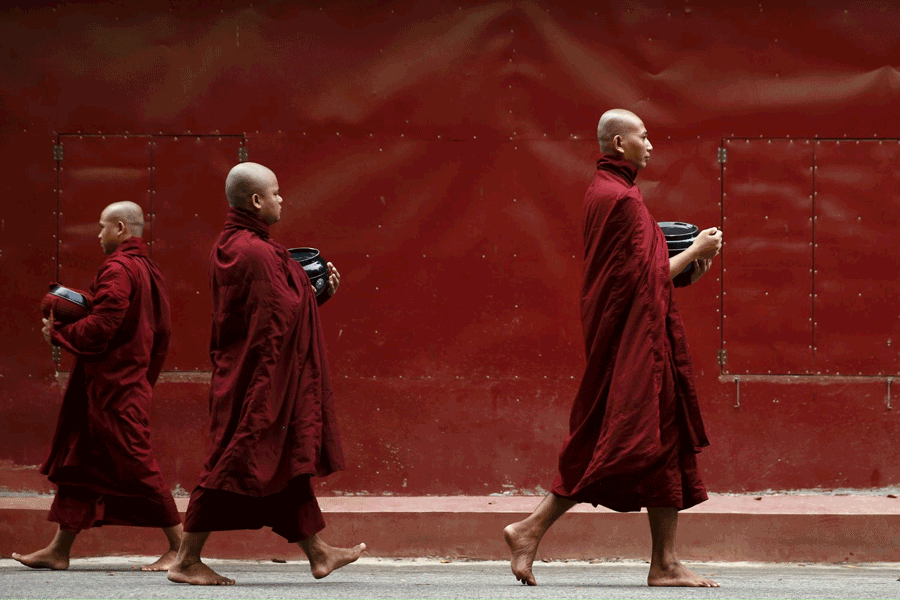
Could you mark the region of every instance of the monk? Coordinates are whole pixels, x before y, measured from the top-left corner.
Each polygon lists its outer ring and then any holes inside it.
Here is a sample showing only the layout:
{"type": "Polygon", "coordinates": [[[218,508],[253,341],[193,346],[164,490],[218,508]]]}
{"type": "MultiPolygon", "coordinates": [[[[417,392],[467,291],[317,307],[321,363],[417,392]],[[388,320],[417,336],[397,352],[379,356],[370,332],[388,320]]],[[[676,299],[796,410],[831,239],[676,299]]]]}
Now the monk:
{"type": "Polygon", "coordinates": [[[722,232],[714,228],[703,230],[688,249],[669,259],[664,235],[650,214],[634,181],[638,171],[647,165],[652,149],[644,123],[633,113],[617,108],[603,114],[597,127],[602,156],[584,200],[583,221],[585,252],[581,306],[587,364],[570,416],[570,433],[559,454],[559,473],[549,493],[530,516],[503,529],[515,578],[525,584],[537,585],[531,568],[541,539],[552,524],[576,503],[590,503],[622,512],[648,509],[652,548],[648,585],[718,587],[717,583],[694,574],[679,561],[674,550],[678,512],[708,499],[697,469],[695,454],[708,443],[699,411],[683,324],[672,296],[673,286],[695,283],[709,269],[722,244],[722,232]],[[690,263],[694,267],[689,274],[680,275],[690,263]]]}
{"type": "Polygon", "coordinates": [[[166,357],[171,332],[168,293],[159,266],[149,257],[147,245],[141,238],[144,227],[143,210],[134,202],[117,202],[106,207],[101,213],[99,242],[107,257],[89,288],[94,301],[89,316],[67,325],[54,321],[52,312],[43,322],[42,334],[48,343],[61,347],[77,357],[64,396],[50,453],[41,470],[58,488],[47,519],[59,525],[49,546],[25,556],[13,552],[12,557],[28,567],[67,570],[72,546],[80,530],[109,524],[162,528],[170,547],[157,561],[141,568],[150,571],[166,570],[173,563],[181,541],[182,525],[175,503],[151,450],[149,422],[153,388],[166,357]]]}
{"type": "Polygon", "coordinates": [[[211,251],[209,274],[213,303],[211,346],[210,430],[211,450],[197,486],[192,493],[185,520],[186,533],[175,563],[167,573],[172,582],[200,585],[232,585],[234,580],[219,575],[200,560],[203,546],[211,531],[270,528],[291,543],[297,543],[306,553],[313,576],[318,579],[357,559],[367,547],[339,548],[329,546],[317,534],[326,526],[311,486],[310,476],[326,476],[345,467],[337,426],[334,399],[317,306],[337,291],[341,275],[330,262],[328,288],[318,300],[308,276],[282,245],[270,239],[270,227],[280,220],[282,200],[277,178],[270,169],[255,163],[240,163],[227,174],[225,192],[230,208],[223,231],[211,251]]]}

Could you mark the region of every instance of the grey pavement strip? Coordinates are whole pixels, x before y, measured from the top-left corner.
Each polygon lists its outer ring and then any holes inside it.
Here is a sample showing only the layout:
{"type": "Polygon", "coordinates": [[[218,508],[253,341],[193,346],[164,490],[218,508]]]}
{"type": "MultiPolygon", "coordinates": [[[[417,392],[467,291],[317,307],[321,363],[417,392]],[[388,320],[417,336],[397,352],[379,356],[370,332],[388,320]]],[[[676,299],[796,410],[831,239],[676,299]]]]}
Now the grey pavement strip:
{"type": "Polygon", "coordinates": [[[68,572],[27,569],[11,559],[0,559],[0,598],[324,598],[398,598],[630,598],[667,599],[746,598],[750,599],[861,598],[900,598],[900,564],[889,563],[841,565],[766,563],[689,563],[690,568],[723,584],[720,589],[654,588],[646,587],[647,564],[641,561],[619,561],[594,564],[580,561],[537,563],[534,570],[540,586],[531,589],[514,581],[506,561],[443,562],[439,559],[392,559],[364,558],[320,581],[312,579],[305,561],[280,562],[213,560],[207,561],[218,573],[237,579],[237,586],[213,588],[178,585],[167,581],[164,573],[144,573],[131,568],[151,561],[153,557],[110,557],[73,560],[68,572]]]}

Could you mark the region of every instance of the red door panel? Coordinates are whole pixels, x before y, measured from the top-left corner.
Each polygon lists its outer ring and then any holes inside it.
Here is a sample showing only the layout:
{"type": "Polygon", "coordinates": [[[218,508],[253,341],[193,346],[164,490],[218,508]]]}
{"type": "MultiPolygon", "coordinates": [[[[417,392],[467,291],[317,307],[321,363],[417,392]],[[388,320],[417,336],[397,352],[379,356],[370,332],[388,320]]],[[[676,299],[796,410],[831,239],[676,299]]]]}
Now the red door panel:
{"type": "Polygon", "coordinates": [[[817,370],[825,374],[876,375],[900,373],[900,245],[897,227],[900,222],[900,145],[899,141],[847,140],[816,142],[815,253],[815,353],[817,370]]]}
{"type": "Polygon", "coordinates": [[[208,260],[211,248],[222,228],[228,208],[224,192],[227,173],[238,161],[238,151],[243,142],[241,137],[186,136],[182,137],[154,137],[153,156],[153,216],[155,232],[153,254],[166,279],[170,294],[173,333],[164,371],[209,370],[210,295],[207,276],[208,260]]]}
{"type": "Polygon", "coordinates": [[[800,374],[812,371],[812,185],[812,145],[806,141],[760,139],[756,140],[726,140],[727,160],[724,171],[723,204],[723,229],[726,241],[723,253],[723,348],[727,351],[726,372],[738,374],[800,374]]]}

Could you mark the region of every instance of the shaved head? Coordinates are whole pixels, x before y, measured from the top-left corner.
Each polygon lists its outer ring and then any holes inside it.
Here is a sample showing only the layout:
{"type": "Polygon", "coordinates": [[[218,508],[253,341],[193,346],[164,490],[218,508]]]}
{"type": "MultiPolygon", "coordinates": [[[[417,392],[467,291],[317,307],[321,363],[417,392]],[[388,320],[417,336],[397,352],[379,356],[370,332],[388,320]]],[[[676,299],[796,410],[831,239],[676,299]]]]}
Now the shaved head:
{"type": "Polygon", "coordinates": [[[138,237],[142,236],[145,223],[144,218],[143,211],[140,206],[133,202],[126,201],[109,204],[103,211],[101,215],[101,221],[116,223],[121,222],[127,229],[131,235],[138,237]]]}
{"type": "Polygon", "coordinates": [[[623,159],[630,163],[639,170],[647,166],[653,147],[649,140],[645,125],[637,115],[630,111],[622,109],[612,109],[604,113],[599,120],[597,132],[599,145],[604,155],[610,155],[618,159],[623,159]]]}
{"type": "Polygon", "coordinates": [[[98,236],[102,249],[107,255],[113,253],[122,242],[133,237],[142,237],[145,226],[143,212],[140,206],[133,202],[123,201],[110,204],[102,212],[100,218],[100,232],[98,236]]]}
{"type": "Polygon", "coordinates": [[[623,109],[612,109],[605,112],[601,117],[599,121],[597,131],[598,141],[602,152],[608,154],[615,154],[616,150],[614,141],[615,135],[623,136],[638,129],[643,129],[643,123],[637,115],[630,111],[623,109]]]}
{"type": "Polygon", "coordinates": [[[254,194],[262,194],[267,186],[275,177],[275,173],[261,164],[250,162],[244,162],[233,167],[227,175],[225,189],[227,201],[231,207],[249,209],[254,194]]]}
{"type": "Polygon", "coordinates": [[[270,226],[280,220],[282,200],[277,177],[273,171],[258,163],[244,162],[233,167],[227,175],[225,189],[227,201],[231,207],[252,213],[270,226]]]}

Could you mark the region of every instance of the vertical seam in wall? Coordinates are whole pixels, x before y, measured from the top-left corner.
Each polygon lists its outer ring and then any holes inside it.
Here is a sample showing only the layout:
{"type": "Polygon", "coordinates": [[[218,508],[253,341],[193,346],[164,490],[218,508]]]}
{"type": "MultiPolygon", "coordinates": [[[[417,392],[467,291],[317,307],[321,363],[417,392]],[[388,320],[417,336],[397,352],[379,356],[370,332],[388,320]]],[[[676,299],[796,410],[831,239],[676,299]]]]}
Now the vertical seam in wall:
{"type": "Polygon", "coordinates": [[[154,258],[155,246],[154,241],[156,233],[154,203],[155,192],[154,179],[154,136],[151,135],[148,142],[149,146],[149,178],[148,182],[149,188],[149,199],[148,199],[150,222],[150,235],[148,240],[150,249],[150,257],[154,258]]]}
{"type": "Polygon", "coordinates": [[[813,140],[812,147],[812,170],[811,211],[811,292],[810,296],[811,306],[811,322],[812,372],[817,372],[817,361],[816,356],[817,352],[816,341],[816,316],[815,312],[816,300],[816,234],[816,152],[818,140],[813,140]]]}
{"type": "MultiPolygon", "coordinates": [[[[721,251],[720,266],[720,288],[719,292],[720,300],[720,352],[724,350],[725,320],[724,322],[725,310],[724,295],[725,263],[726,248],[723,246],[721,251]]],[[[720,163],[720,227],[724,228],[725,204],[724,192],[725,186],[725,163],[720,163]]],[[[726,365],[719,364],[720,374],[726,373],[727,369],[726,365]]],[[[726,148],[725,138],[723,137],[720,142],[720,148],[726,148]]]]}
{"type": "MultiPolygon", "coordinates": [[[[57,203],[56,210],[56,251],[55,280],[58,282],[60,278],[60,269],[59,271],[60,257],[61,229],[61,167],[61,161],[55,159],[56,167],[56,199],[57,203]]],[[[61,146],[62,142],[60,134],[56,134],[56,145],[61,146]]]]}

